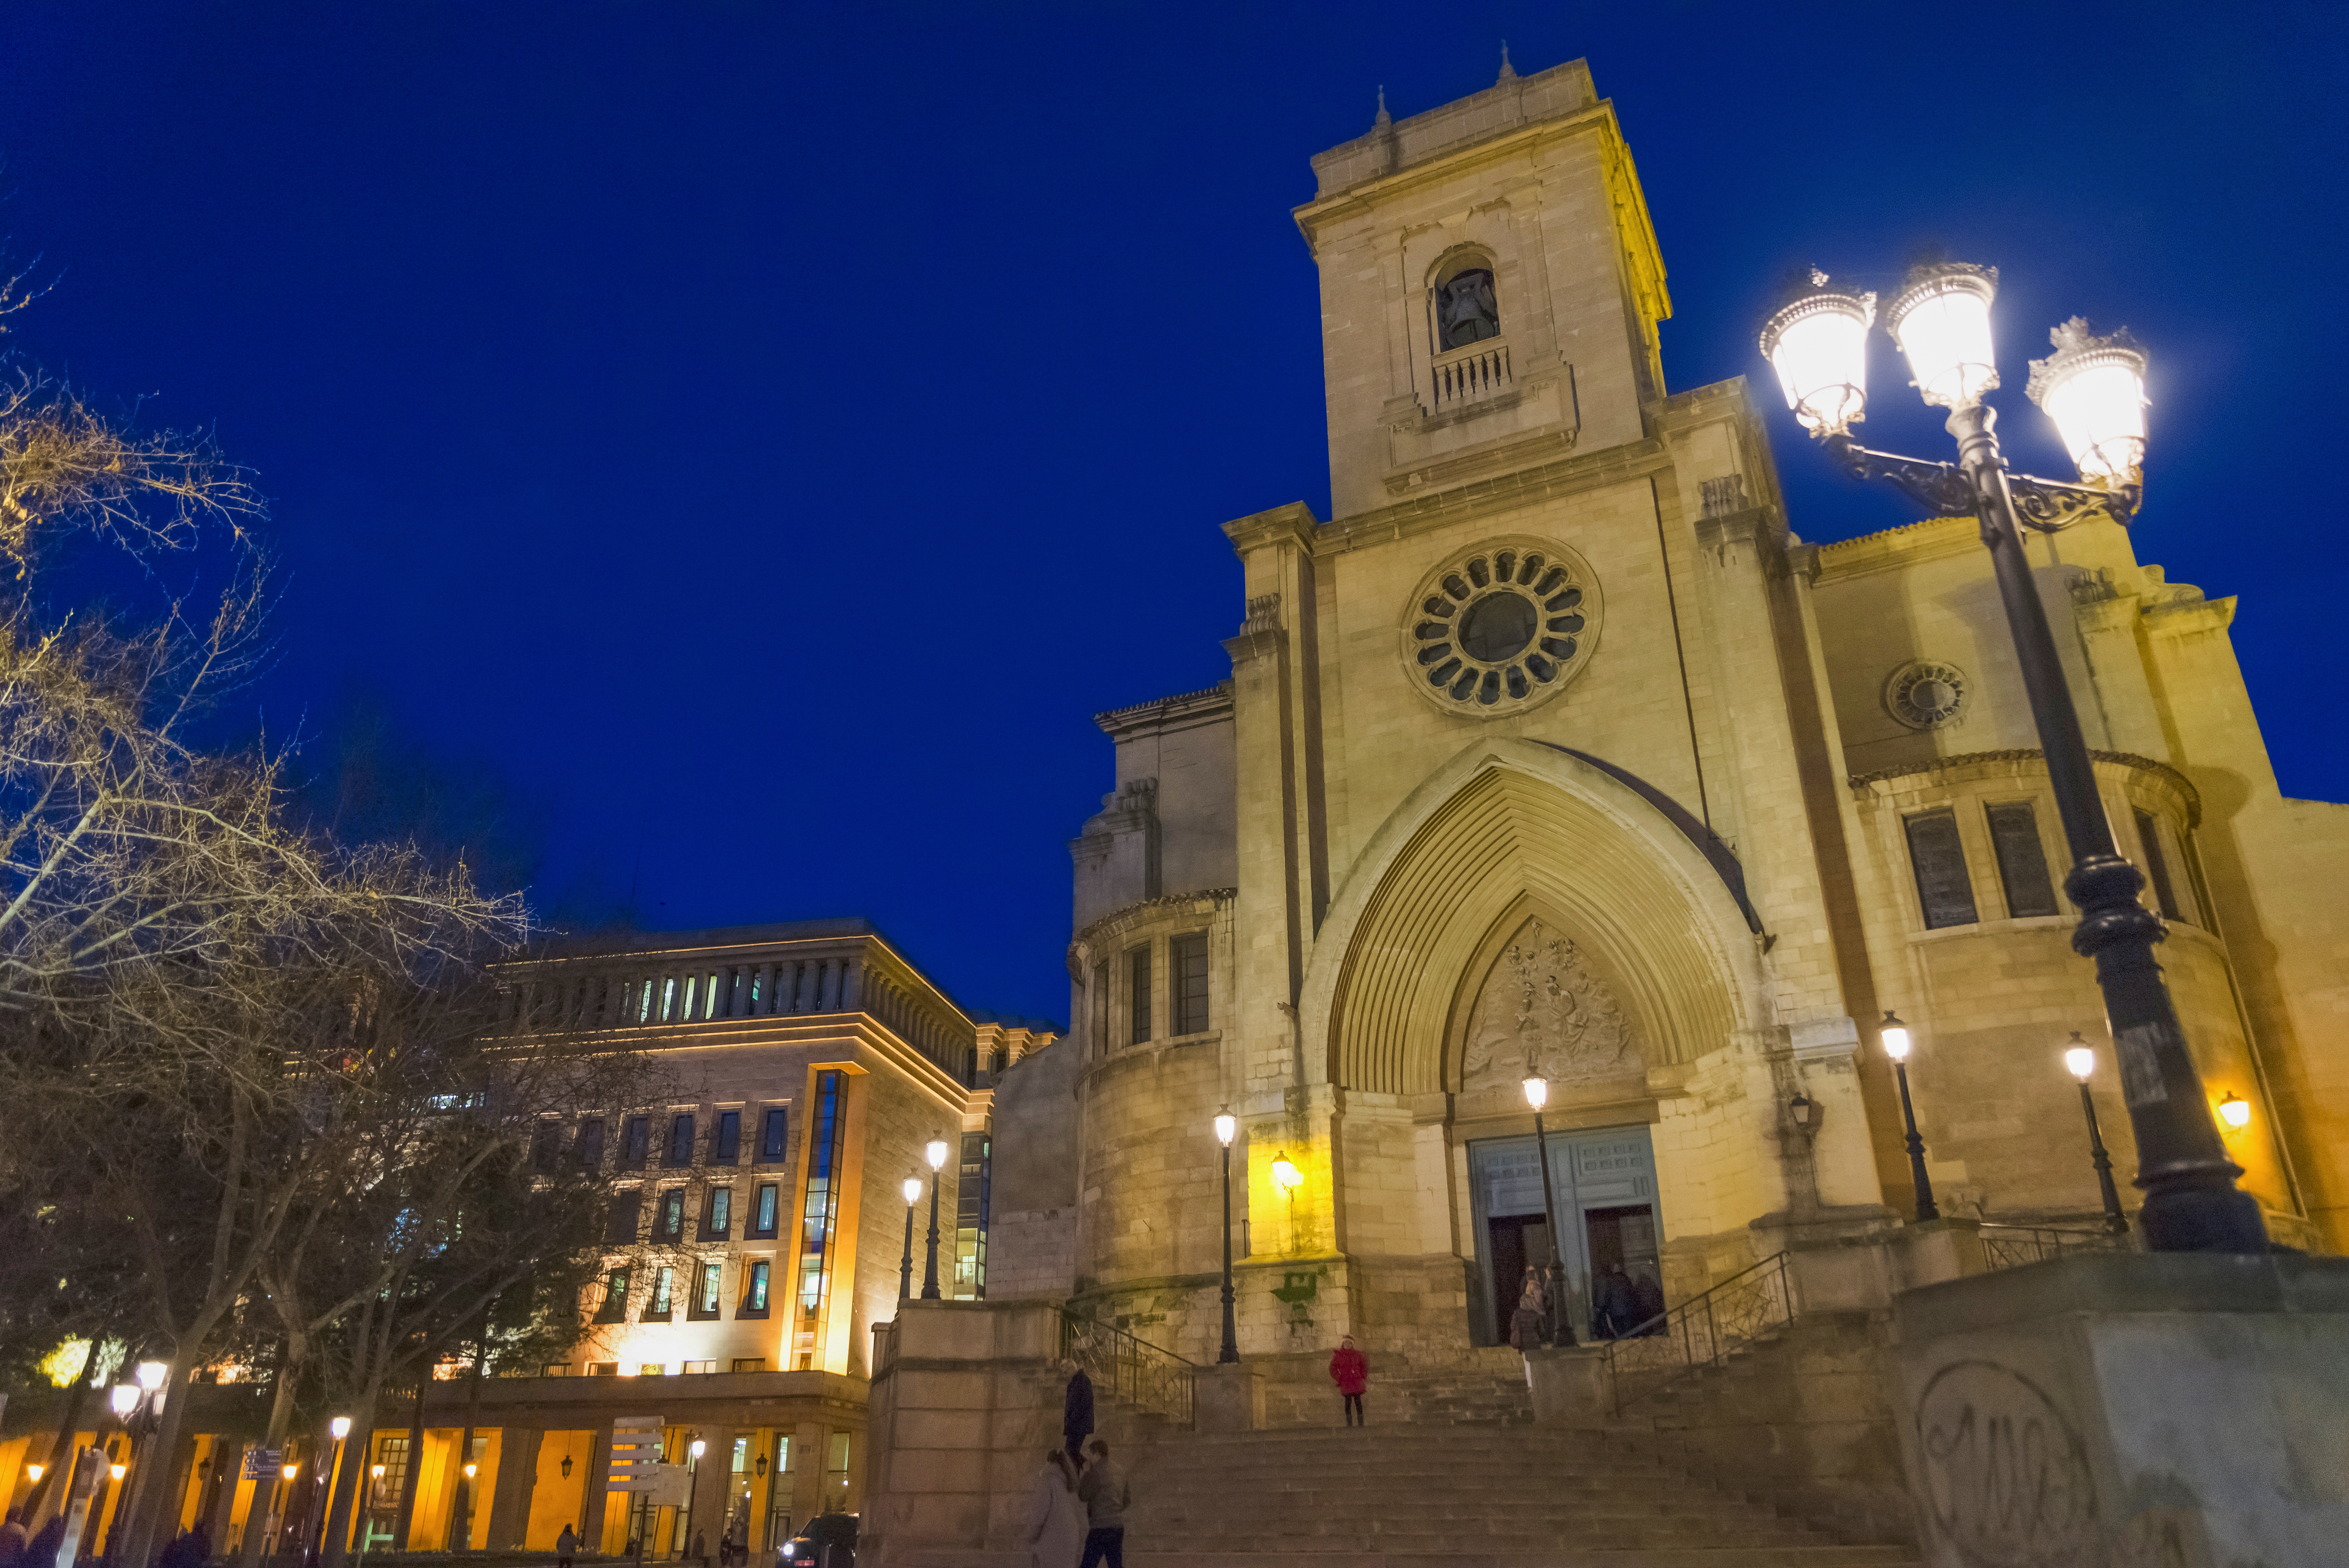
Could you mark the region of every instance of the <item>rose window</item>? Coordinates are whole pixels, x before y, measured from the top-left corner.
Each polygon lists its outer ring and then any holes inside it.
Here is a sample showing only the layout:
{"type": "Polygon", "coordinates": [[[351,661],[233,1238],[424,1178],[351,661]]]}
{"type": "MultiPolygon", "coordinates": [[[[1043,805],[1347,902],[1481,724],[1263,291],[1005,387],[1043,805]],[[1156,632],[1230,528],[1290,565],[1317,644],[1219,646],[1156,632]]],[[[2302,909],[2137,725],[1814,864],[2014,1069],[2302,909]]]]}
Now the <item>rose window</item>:
{"type": "Polygon", "coordinates": [[[1596,589],[1586,566],[1562,547],[1530,542],[1479,547],[1431,574],[1415,595],[1403,625],[1408,666],[1413,684],[1440,707],[1481,717],[1522,710],[1561,688],[1587,658],[1596,634],[1596,589]]]}
{"type": "Polygon", "coordinates": [[[1914,661],[1895,670],[1888,680],[1885,692],[1886,707],[1902,723],[1914,729],[1936,728],[1957,721],[1965,712],[1971,683],[1963,671],[1952,665],[1936,661],[1914,661]]]}

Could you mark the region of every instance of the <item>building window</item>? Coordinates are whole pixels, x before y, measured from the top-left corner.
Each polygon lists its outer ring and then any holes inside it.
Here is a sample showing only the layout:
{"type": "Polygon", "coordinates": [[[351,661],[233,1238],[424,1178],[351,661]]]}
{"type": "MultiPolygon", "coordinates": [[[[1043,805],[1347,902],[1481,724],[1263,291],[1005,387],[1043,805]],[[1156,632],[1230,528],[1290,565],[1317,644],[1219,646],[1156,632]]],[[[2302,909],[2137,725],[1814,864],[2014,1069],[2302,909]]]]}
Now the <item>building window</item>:
{"type": "Polygon", "coordinates": [[[618,1373],[618,1363],[615,1361],[603,1361],[586,1363],[586,1375],[590,1377],[616,1377],[618,1373]]]}
{"type": "Polygon", "coordinates": [[[1925,925],[1930,929],[1976,923],[1978,917],[1955,815],[1947,810],[1908,818],[1904,822],[1925,925]]]}
{"type": "Polygon", "coordinates": [[[716,1369],[715,1359],[686,1360],[681,1365],[681,1371],[688,1375],[705,1375],[713,1374],[716,1369]]]}
{"type": "Polygon", "coordinates": [[[608,1245],[628,1245],[637,1242],[643,1195],[641,1190],[633,1188],[615,1192],[609,1208],[605,1241],[608,1245]]]}
{"type": "Polygon", "coordinates": [[[624,1321],[628,1294],[629,1270],[625,1266],[612,1268],[607,1274],[603,1300],[594,1320],[599,1323],[616,1323],[624,1321]]]}
{"type": "Polygon", "coordinates": [[[731,1166],[739,1163],[741,1116],[740,1111],[729,1110],[719,1113],[712,1160],[715,1164],[731,1166]]]}
{"type": "Polygon", "coordinates": [[[694,1138],[694,1117],[689,1113],[674,1116],[667,1152],[666,1164],[672,1168],[688,1167],[692,1164],[694,1138]]]}
{"type": "MultiPolygon", "coordinates": [[[[764,1357],[736,1357],[731,1360],[730,1370],[737,1373],[750,1373],[761,1372],[766,1368],[764,1357]]],[[[747,1443],[748,1439],[738,1439],[738,1447],[747,1443]]],[[[738,1463],[738,1470],[742,1467],[738,1463]]]]}
{"type": "Polygon", "coordinates": [[[1131,1014],[1130,1044],[1143,1044],[1152,1037],[1151,997],[1152,972],[1150,949],[1146,944],[1132,951],[1128,957],[1131,1014]]]}
{"type": "Polygon", "coordinates": [[[673,1315],[674,1267],[664,1265],[656,1270],[650,1299],[644,1315],[644,1321],[669,1321],[673,1315]]]}
{"type": "MultiPolygon", "coordinates": [[[[405,1483],[409,1457],[409,1435],[402,1432],[387,1435],[378,1452],[377,1468],[380,1473],[373,1480],[372,1506],[380,1509],[396,1509],[405,1483]]],[[[227,1484],[234,1485],[233,1478],[227,1484]]]]}
{"type": "Polygon", "coordinates": [[[694,1320],[716,1319],[719,1315],[722,1264],[718,1261],[707,1261],[697,1264],[697,1280],[693,1297],[689,1306],[688,1318],[694,1320]]]}
{"type": "Polygon", "coordinates": [[[839,1162],[844,1119],[842,1073],[835,1069],[819,1073],[808,1150],[806,1193],[800,1241],[797,1313],[792,1327],[795,1364],[803,1370],[813,1365],[831,1274],[829,1258],[837,1220],[840,1180],[839,1162]]]}
{"type": "Polygon", "coordinates": [[[2054,914],[2059,912],[2031,801],[1991,804],[1986,810],[2010,919],[2054,914]]]}
{"type": "Polygon", "coordinates": [[[768,1107],[764,1112],[760,1160],[764,1162],[781,1162],[785,1159],[787,1145],[787,1109],[784,1106],[768,1107]]]}
{"type": "Polygon", "coordinates": [[[834,1511],[847,1511],[852,1434],[843,1430],[829,1434],[828,1460],[824,1480],[824,1493],[828,1508],[834,1511]]]}
{"type": "Polygon", "coordinates": [[[724,1240],[730,1234],[730,1207],[732,1189],[727,1186],[714,1186],[706,1193],[701,1240],[724,1240]]]}
{"type": "Polygon", "coordinates": [[[543,1172],[552,1172],[557,1169],[560,1156],[561,1129],[559,1122],[548,1119],[539,1122],[533,1131],[532,1149],[532,1162],[533,1169],[543,1172]]]}
{"type": "Polygon", "coordinates": [[[684,1233],[685,1191],[680,1188],[672,1188],[660,1192],[656,1222],[656,1240],[672,1243],[681,1241],[684,1233]]]}
{"type": "Polygon", "coordinates": [[[2135,812],[2135,821],[2146,862],[2146,869],[2155,894],[2158,911],[2165,920],[2177,921],[2183,918],[2171,879],[2159,835],[2157,820],[2149,813],[2140,810],[2135,812]]]}
{"type": "Polygon", "coordinates": [[[769,1260],[751,1260],[747,1270],[744,1296],[737,1316],[767,1316],[771,1266],[769,1260]]]}
{"type": "Polygon", "coordinates": [[[958,1299],[984,1299],[988,1231],[991,1196],[991,1136],[983,1130],[963,1133],[957,1208],[953,1295],[958,1299]]]}
{"type": "Polygon", "coordinates": [[[1179,935],[1170,940],[1169,961],[1173,1033],[1179,1037],[1206,1032],[1210,1026],[1207,934],[1202,932],[1179,935]]]}
{"type": "Polygon", "coordinates": [[[592,1172],[601,1169],[605,1125],[600,1118],[581,1122],[574,1145],[574,1160],[580,1170],[592,1172]]]}
{"type": "Polygon", "coordinates": [[[1105,960],[1094,965],[1090,997],[1090,1014],[1089,1047],[1096,1055],[1104,1054],[1109,1047],[1111,1010],[1110,993],[1110,965],[1105,960]]]}
{"type": "Polygon", "coordinates": [[[649,1140],[649,1118],[646,1116],[633,1116],[626,1119],[624,1134],[622,1163],[624,1168],[629,1170],[643,1170],[647,1162],[649,1140]]]}
{"type": "Polygon", "coordinates": [[[753,1238],[772,1238],[777,1233],[779,1217],[780,1188],[778,1183],[765,1182],[759,1185],[756,1191],[752,1224],[747,1234],[753,1238]]]}

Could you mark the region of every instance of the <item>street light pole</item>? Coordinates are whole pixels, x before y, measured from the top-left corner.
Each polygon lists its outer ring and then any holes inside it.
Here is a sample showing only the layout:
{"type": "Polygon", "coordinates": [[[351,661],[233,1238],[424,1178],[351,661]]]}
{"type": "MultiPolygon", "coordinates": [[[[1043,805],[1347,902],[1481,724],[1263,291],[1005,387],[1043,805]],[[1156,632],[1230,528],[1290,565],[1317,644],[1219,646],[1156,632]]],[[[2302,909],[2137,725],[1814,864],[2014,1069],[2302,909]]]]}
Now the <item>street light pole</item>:
{"type": "Polygon", "coordinates": [[[1572,1327],[1562,1313],[1563,1280],[1561,1238],[1555,1204],[1552,1174],[1547,1161],[1543,1111],[1547,1102],[1547,1079],[1530,1070],[1522,1086],[1526,1099],[1533,1110],[1537,1140],[1537,1157],[1541,1169],[1550,1258],[1547,1273],[1552,1344],[1575,1344],[1572,1327]]]}
{"type": "Polygon", "coordinates": [[[2116,1189],[2109,1155],[2103,1142],[2089,1083],[2095,1063],[2095,1051],[2084,1042],[2078,1031],[2073,1031],[2064,1055],[2067,1068],[2077,1080],[2088,1131],[2093,1164],[2097,1175],[2107,1232],[2116,1235],[2127,1234],[2128,1226],[2116,1189]]]}
{"type": "Polygon", "coordinates": [[[2077,317],[2050,334],[2057,352],[2033,366],[2028,393],[2054,419],[2085,483],[2075,485],[2008,473],[1982,395],[1999,386],[1989,325],[1996,270],[1951,263],[1913,268],[1886,315],[1925,401],[1946,407],[1959,463],[1929,462],[1857,447],[1847,428],[1864,417],[1867,338],[1876,296],[1828,288],[1825,273],[1770,319],[1761,342],[1799,419],[1854,476],[1883,478],[1937,515],[1975,513],[1992,567],[2074,865],[2064,885],[2082,915],[2072,945],[2095,962],[2139,1155],[2140,1222],[2151,1250],[2261,1253],[2270,1247],[2259,1203],[2234,1185],[2240,1170],[2228,1156],[2153,949],[2166,934],[2160,919],[2137,902],[2145,877],[2116,851],[2077,715],[2023,548],[2022,526],[2050,532],[2098,514],[2127,524],[2142,497],[2144,355],[2123,332],[2097,339],[2077,317]]]}
{"type": "Polygon", "coordinates": [[[1222,1231],[1221,1343],[1217,1364],[1237,1364],[1239,1359],[1237,1343],[1232,1243],[1230,1163],[1231,1145],[1237,1132],[1237,1119],[1226,1107],[1214,1119],[1214,1128],[1221,1148],[1222,1181],[1222,1231]]]}
{"type": "Polygon", "coordinates": [[[938,1222],[938,1182],[936,1177],[945,1163],[948,1147],[942,1136],[935,1136],[926,1146],[926,1157],[933,1173],[930,1194],[930,1206],[925,1277],[921,1295],[926,1301],[942,1298],[937,1276],[938,1222]]]}
{"type": "Polygon", "coordinates": [[[901,1301],[912,1296],[911,1275],[912,1263],[911,1249],[915,1207],[920,1198],[922,1184],[918,1176],[909,1175],[901,1185],[906,1206],[904,1251],[901,1260],[901,1301]]]}
{"type": "Polygon", "coordinates": [[[1917,1127],[1905,1064],[1912,1044],[1908,1028],[1889,1009],[1880,1028],[1880,1037],[1887,1054],[1895,1066],[1904,1119],[1906,1146],[1909,1158],[1916,1197],[1916,1218],[1920,1224],[1939,1218],[1924,1158],[1924,1145],[1917,1127]]]}

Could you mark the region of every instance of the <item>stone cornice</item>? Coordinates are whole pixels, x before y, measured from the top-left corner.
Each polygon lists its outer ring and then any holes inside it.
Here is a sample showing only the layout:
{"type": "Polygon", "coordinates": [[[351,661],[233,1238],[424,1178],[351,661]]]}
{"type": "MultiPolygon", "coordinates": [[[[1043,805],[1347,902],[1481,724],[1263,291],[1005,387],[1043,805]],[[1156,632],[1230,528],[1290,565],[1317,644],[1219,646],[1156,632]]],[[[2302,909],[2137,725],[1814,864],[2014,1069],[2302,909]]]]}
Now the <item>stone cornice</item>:
{"type": "Polygon", "coordinates": [[[1269,545],[1290,543],[1309,553],[1321,525],[1307,502],[1296,501],[1226,522],[1223,528],[1237,554],[1244,558],[1251,551],[1269,545]]]}
{"type": "Polygon", "coordinates": [[[1580,453],[1433,494],[1413,498],[1325,525],[1312,543],[1315,555],[1330,555],[1413,536],[1461,522],[1507,512],[1548,497],[1575,494],[1669,470],[1672,461],[1660,440],[1647,438],[1587,453],[1580,453]]]}
{"type": "Polygon", "coordinates": [[[1818,581],[1823,585],[1836,580],[1960,554],[1981,548],[1978,520],[1971,516],[1931,519],[1846,541],[1818,545],[1818,581]]]}
{"type": "Polygon", "coordinates": [[[1379,204],[1432,184],[1455,178],[1463,168],[1484,162],[1495,162],[1596,129],[1619,149],[1625,142],[1610,100],[1603,99],[1557,118],[1525,123],[1485,138],[1465,139],[1399,170],[1347,186],[1292,209],[1292,216],[1309,248],[1318,255],[1320,233],[1336,224],[1364,214],[1379,204]]]}
{"type": "Polygon", "coordinates": [[[1071,978],[1080,978],[1082,972],[1078,955],[1081,949],[1092,947],[1104,938],[1117,935],[1160,914],[1187,908],[1191,913],[1209,913],[1237,898],[1237,887],[1220,887],[1155,896],[1124,905],[1100,917],[1074,934],[1067,950],[1067,960],[1071,978]]]}
{"type": "Polygon", "coordinates": [[[1227,679],[1217,686],[1095,714],[1093,719],[1099,728],[1120,740],[1142,732],[1227,717],[1233,709],[1233,684],[1227,679]]]}
{"type": "MultiPolygon", "coordinates": [[[[2044,752],[2037,748],[2012,748],[1951,755],[1848,777],[1847,783],[1857,792],[1905,778],[1971,772],[1987,777],[2000,770],[2023,771],[2017,765],[2035,765],[2031,770],[2044,774],[2044,752]]],[[[2090,748],[2091,761],[2152,776],[2178,797],[2189,828],[2198,824],[2202,811],[2198,789],[2183,773],[2168,764],[2140,755],[2090,748]]]]}

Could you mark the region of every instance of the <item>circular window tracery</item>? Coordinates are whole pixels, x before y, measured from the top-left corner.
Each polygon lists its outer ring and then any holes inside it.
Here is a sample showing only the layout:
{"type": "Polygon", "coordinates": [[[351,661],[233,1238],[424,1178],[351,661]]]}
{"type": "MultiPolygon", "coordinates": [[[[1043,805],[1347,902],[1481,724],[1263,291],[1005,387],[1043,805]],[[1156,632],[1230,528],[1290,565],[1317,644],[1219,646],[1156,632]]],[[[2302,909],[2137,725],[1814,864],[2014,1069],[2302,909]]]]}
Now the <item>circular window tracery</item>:
{"type": "Polygon", "coordinates": [[[1936,661],[1913,661],[1895,670],[1887,682],[1884,699],[1889,711],[1904,725],[1916,729],[1930,729],[1957,721],[1964,712],[1971,684],[1965,673],[1953,665],[1936,661]]]}
{"type": "Polygon", "coordinates": [[[1415,689],[1445,709],[1485,717],[1522,711],[1560,690],[1588,659],[1596,637],[1599,604],[1596,584],[1585,562],[1561,545],[1537,540],[1513,540],[1479,546],[1431,573],[1414,594],[1402,627],[1407,669],[1415,689]]]}

